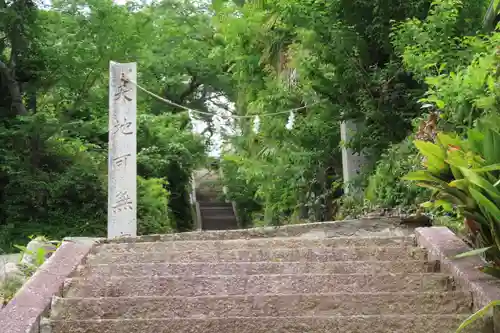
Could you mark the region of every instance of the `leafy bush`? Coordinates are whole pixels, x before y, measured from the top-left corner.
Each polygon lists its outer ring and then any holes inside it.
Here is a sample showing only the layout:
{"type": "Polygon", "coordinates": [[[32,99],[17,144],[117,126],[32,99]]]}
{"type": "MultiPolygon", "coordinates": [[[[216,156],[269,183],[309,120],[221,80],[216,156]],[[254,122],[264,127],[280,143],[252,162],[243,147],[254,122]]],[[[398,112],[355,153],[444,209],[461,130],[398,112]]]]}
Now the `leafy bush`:
{"type": "Polygon", "coordinates": [[[147,179],[165,179],[165,188],[169,194],[169,212],[175,222],[171,226],[177,230],[182,231],[189,230],[192,226],[192,219],[189,198],[190,182],[193,171],[200,165],[205,162],[206,156],[205,147],[201,137],[193,134],[189,129],[189,116],[186,114],[153,116],[155,115],[142,114],[138,118],[138,147],[137,166],[138,174],[147,179]]]}
{"type": "Polygon", "coordinates": [[[29,257],[30,260],[22,261],[17,264],[20,273],[6,276],[4,280],[0,282],[0,302],[1,300],[0,308],[8,303],[15,295],[19,289],[23,286],[24,282],[32,276],[57,249],[61,245],[61,241],[50,241],[46,236],[30,236],[29,239],[35,242],[39,242],[40,247],[32,247],[33,251],[29,249],[30,246],[15,245],[15,248],[19,249],[21,253],[21,260],[25,256],[29,257]]]}
{"type": "Polygon", "coordinates": [[[23,123],[12,124],[9,129],[0,129],[0,142],[3,142],[3,162],[0,166],[0,178],[4,181],[1,190],[2,200],[0,204],[0,212],[2,228],[0,228],[0,248],[7,250],[12,249],[14,244],[25,243],[28,235],[41,233],[53,238],[60,239],[69,235],[105,235],[107,201],[105,185],[106,179],[106,155],[98,146],[90,144],[82,140],[62,136],[51,118],[43,121],[39,118],[27,120],[23,123]],[[30,137],[23,130],[32,125],[32,121],[41,122],[44,130],[38,132],[38,147],[36,152],[32,150],[30,137]],[[8,149],[17,145],[17,150],[8,149]],[[37,167],[32,166],[35,162],[37,167]]]}
{"type": "Polygon", "coordinates": [[[169,193],[166,189],[168,182],[162,179],[154,178],[146,179],[139,176],[137,177],[138,195],[138,234],[166,233],[173,230],[172,222],[170,218],[170,213],[168,204],[169,200],[169,193]]]}
{"type": "MultiPolygon", "coordinates": [[[[55,239],[61,239],[67,236],[106,236],[107,220],[107,156],[105,143],[95,144],[84,138],[69,137],[60,121],[50,115],[42,114],[11,120],[7,125],[0,125],[0,248],[8,252],[17,244],[25,243],[28,235],[41,233],[55,239]],[[32,133],[36,133],[37,141],[36,152],[33,147],[32,133]]],[[[138,209],[139,231],[143,233],[158,233],[172,230],[177,227],[169,216],[172,211],[169,190],[173,188],[177,199],[173,206],[178,213],[190,204],[183,199],[191,171],[204,158],[204,148],[201,140],[188,131],[179,129],[177,117],[155,116],[138,117],[140,128],[138,142],[139,147],[138,160],[138,209]]],[[[184,213],[183,218],[189,221],[190,213],[184,213]]]]}
{"type": "Polygon", "coordinates": [[[15,277],[8,277],[6,278],[2,281],[0,281],[0,300],[2,303],[0,304],[0,308],[6,305],[15,295],[19,289],[23,286],[24,282],[22,278],[14,276],[15,277]]]}
{"type": "MultiPolygon", "coordinates": [[[[491,1],[433,0],[426,18],[414,18],[395,24],[391,38],[397,54],[401,56],[405,69],[411,73],[415,79],[426,84],[427,91],[420,101],[435,116],[434,128],[447,132],[453,132],[462,136],[467,136],[467,131],[475,124],[476,120],[490,113],[497,113],[500,93],[497,86],[499,57],[497,47],[500,37],[499,33],[483,26],[483,18],[491,1]],[[483,35],[477,33],[482,30],[483,35]]],[[[464,230],[463,220],[457,210],[451,209],[444,210],[442,206],[427,205],[427,211],[433,215],[435,224],[443,224],[457,231],[464,230]]],[[[424,139],[432,141],[433,135],[424,139]]]]}
{"type": "Polygon", "coordinates": [[[484,253],[490,262],[481,269],[490,274],[500,277],[500,208],[500,190],[498,189],[500,172],[500,116],[495,115],[482,118],[477,124],[476,128],[469,130],[465,139],[453,134],[438,133],[436,143],[416,140],[415,144],[423,156],[424,169],[409,173],[404,179],[416,181],[418,185],[432,190],[431,200],[422,204],[423,207],[438,208],[448,212],[457,212],[465,218],[465,223],[470,233],[473,244],[479,248],[469,254],[475,255],[484,253]]]}
{"type": "Polygon", "coordinates": [[[239,169],[238,165],[229,155],[219,163],[224,175],[222,179],[223,184],[227,187],[227,197],[230,201],[234,201],[236,204],[237,213],[242,226],[251,226],[253,222],[252,216],[263,208],[255,198],[257,189],[253,183],[246,181],[245,175],[241,173],[242,169],[239,169]]]}
{"type": "Polygon", "coordinates": [[[371,212],[377,208],[368,200],[358,193],[350,193],[344,195],[340,198],[336,200],[336,202],[339,208],[335,216],[335,220],[346,220],[355,219],[363,216],[371,212]]]}
{"type": "MultiPolygon", "coordinates": [[[[207,56],[213,48],[211,16],[192,2],[163,1],[159,3],[118,5],[112,1],[88,0],[82,7],[69,0],[53,1],[50,8],[42,8],[38,1],[1,1],[0,47],[0,248],[10,252],[15,244],[24,244],[29,234],[40,233],[58,239],[67,236],[105,236],[107,211],[108,80],[109,60],[139,63],[138,80],[150,90],[177,103],[198,109],[207,109],[206,103],[222,90],[225,73],[221,73],[223,58],[207,56]],[[116,30],[116,21],[130,23],[116,30]]],[[[137,134],[139,186],[138,201],[139,232],[164,232],[172,228],[189,229],[191,219],[186,191],[192,171],[205,155],[203,140],[192,133],[192,124],[188,114],[139,92],[137,102],[137,134]],[[171,212],[175,220],[168,217],[171,212]]]]}
{"type": "Polygon", "coordinates": [[[368,186],[365,192],[365,196],[373,205],[384,208],[395,207],[405,208],[411,210],[417,208],[419,203],[425,201],[425,197],[429,191],[409,182],[400,179],[405,175],[419,166],[420,158],[411,138],[407,138],[403,142],[393,145],[382,154],[373,174],[369,177],[368,186]]]}
{"type": "Polygon", "coordinates": [[[463,330],[471,325],[478,320],[485,317],[486,316],[490,313],[490,310],[495,310],[493,309],[500,306],[500,300],[494,300],[489,303],[471,315],[465,320],[463,321],[459,327],[455,332],[456,333],[462,332],[463,330]]]}
{"type": "Polygon", "coordinates": [[[500,92],[496,83],[498,79],[498,65],[500,57],[497,47],[500,41],[500,33],[496,32],[480,36],[476,32],[481,30],[482,19],[490,1],[434,0],[428,16],[424,20],[412,19],[396,25],[392,37],[392,42],[397,51],[402,57],[406,70],[411,71],[417,80],[427,83],[428,89],[425,97],[420,100],[431,105],[440,110],[443,126],[447,126],[448,130],[465,130],[473,125],[474,120],[489,112],[497,112],[500,92]]]}

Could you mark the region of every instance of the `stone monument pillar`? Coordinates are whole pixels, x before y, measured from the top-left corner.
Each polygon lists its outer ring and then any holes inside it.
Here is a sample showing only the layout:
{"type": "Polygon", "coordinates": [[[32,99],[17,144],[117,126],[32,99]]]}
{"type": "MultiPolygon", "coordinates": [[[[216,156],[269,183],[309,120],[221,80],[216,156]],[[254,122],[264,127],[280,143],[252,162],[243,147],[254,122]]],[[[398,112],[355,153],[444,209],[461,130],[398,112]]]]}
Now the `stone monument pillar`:
{"type": "Polygon", "coordinates": [[[136,63],[130,63],[122,64],[110,61],[109,96],[109,134],[108,177],[108,238],[114,238],[122,236],[137,236],[137,230],[137,175],[136,154],[137,148],[136,125],[137,92],[135,84],[137,75],[136,68],[136,63]]]}
{"type": "Polygon", "coordinates": [[[354,136],[358,129],[358,125],[354,122],[349,120],[341,123],[341,139],[344,144],[342,148],[343,175],[344,185],[344,191],[346,194],[349,190],[349,184],[356,176],[360,174],[362,168],[365,162],[364,155],[355,153],[349,148],[345,146],[354,136]]]}

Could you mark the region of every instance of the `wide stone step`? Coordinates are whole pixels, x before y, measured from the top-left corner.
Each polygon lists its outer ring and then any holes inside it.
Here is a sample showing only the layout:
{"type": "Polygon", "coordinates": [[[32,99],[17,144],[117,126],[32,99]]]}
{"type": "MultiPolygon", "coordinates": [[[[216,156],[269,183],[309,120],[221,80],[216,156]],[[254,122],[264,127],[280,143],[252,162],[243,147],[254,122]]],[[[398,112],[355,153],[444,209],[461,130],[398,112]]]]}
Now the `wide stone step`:
{"type": "MultiPolygon", "coordinates": [[[[42,332],[49,328],[51,333],[150,333],[191,333],[195,332],[244,333],[356,333],[364,332],[377,333],[449,333],[454,331],[467,316],[463,315],[378,315],[376,316],[347,316],[325,317],[305,317],[253,318],[243,317],[196,319],[135,319],[131,320],[121,319],[74,321],[51,321],[42,324],[42,332]]],[[[465,333],[477,333],[479,324],[463,332],[465,333]]]]}
{"type": "Polygon", "coordinates": [[[173,263],[204,262],[232,262],[236,261],[247,262],[278,261],[290,262],[295,261],[325,262],[332,261],[374,261],[379,260],[386,261],[409,260],[424,260],[428,257],[425,250],[414,247],[341,247],[334,248],[328,247],[320,247],[322,248],[271,249],[222,250],[206,251],[176,251],[144,252],[146,251],[117,253],[107,252],[99,252],[98,254],[90,255],[87,259],[87,264],[122,263],[154,263],[169,262],[173,263]]]}
{"type": "Polygon", "coordinates": [[[231,211],[222,211],[208,212],[202,211],[200,212],[202,220],[236,220],[236,218],[233,212],[231,211]]]}
{"type": "Polygon", "coordinates": [[[218,201],[214,202],[210,201],[202,201],[198,200],[198,203],[201,209],[213,209],[224,208],[228,208],[232,209],[232,204],[230,203],[218,201]]]}
{"type": "Polygon", "coordinates": [[[75,271],[75,276],[81,276],[98,275],[103,277],[110,276],[121,276],[125,277],[140,276],[160,276],[173,275],[177,276],[194,275],[254,275],[277,274],[357,274],[361,273],[370,275],[393,273],[410,273],[435,272],[439,271],[439,265],[435,262],[430,262],[414,260],[410,261],[343,261],[319,263],[309,262],[251,262],[203,263],[165,263],[155,264],[151,263],[129,264],[104,264],[89,266],[82,265],[75,271]]]}
{"type": "Polygon", "coordinates": [[[162,242],[120,243],[102,244],[95,250],[109,253],[126,252],[153,252],[176,251],[188,251],[197,250],[201,251],[214,250],[249,249],[286,248],[307,248],[330,247],[366,247],[371,246],[380,247],[384,246],[391,247],[410,246],[415,244],[415,237],[346,237],[319,239],[295,238],[253,239],[245,240],[207,241],[182,241],[162,242]]]}
{"type": "Polygon", "coordinates": [[[211,230],[209,231],[218,230],[235,230],[239,228],[236,218],[232,217],[234,218],[228,219],[202,219],[202,230],[204,231],[211,230]]]}
{"type": "Polygon", "coordinates": [[[201,213],[202,221],[206,222],[210,221],[211,222],[221,222],[225,223],[229,222],[236,221],[236,217],[231,213],[226,214],[210,215],[205,214],[201,213]]]}
{"type": "Polygon", "coordinates": [[[413,227],[402,227],[400,218],[366,218],[366,219],[325,222],[310,223],[295,225],[287,225],[279,227],[264,227],[248,229],[186,232],[157,235],[146,235],[138,237],[123,237],[111,240],[112,243],[129,243],[133,242],[186,240],[190,241],[197,240],[218,240],[268,238],[281,237],[304,237],[308,238],[339,237],[346,237],[355,236],[359,237],[374,236],[398,236],[409,235],[413,233],[413,227]]]}
{"type": "Polygon", "coordinates": [[[231,203],[217,204],[212,204],[208,203],[206,204],[200,204],[200,210],[203,211],[209,212],[210,211],[229,211],[234,212],[233,209],[233,207],[231,203]]]}
{"type": "Polygon", "coordinates": [[[225,215],[229,214],[230,215],[234,215],[234,211],[232,207],[233,206],[223,207],[213,207],[207,206],[209,207],[200,207],[200,211],[202,215],[207,215],[212,216],[222,214],[220,215],[225,215]]]}
{"type": "Polygon", "coordinates": [[[397,314],[465,314],[471,312],[472,299],[470,293],[462,292],[447,292],[443,293],[358,293],[306,294],[280,295],[240,296],[219,297],[215,296],[201,297],[160,297],[106,298],[55,298],[52,303],[51,318],[55,320],[116,319],[192,318],[225,317],[268,317],[291,316],[328,316],[357,314],[362,315],[397,314]]]}
{"type": "Polygon", "coordinates": [[[89,278],[74,278],[66,280],[63,293],[65,297],[124,297],[147,296],[187,296],[280,294],[313,293],[321,293],[390,292],[441,292],[455,289],[454,283],[447,275],[435,273],[418,273],[416,274],[390,274],[376,275],[354,274],[339,274],[335,275],[323,274],[279,275],[199,276],[164,276],[114,277],[106,278],[99,276],[93,276],[89,278]]]}

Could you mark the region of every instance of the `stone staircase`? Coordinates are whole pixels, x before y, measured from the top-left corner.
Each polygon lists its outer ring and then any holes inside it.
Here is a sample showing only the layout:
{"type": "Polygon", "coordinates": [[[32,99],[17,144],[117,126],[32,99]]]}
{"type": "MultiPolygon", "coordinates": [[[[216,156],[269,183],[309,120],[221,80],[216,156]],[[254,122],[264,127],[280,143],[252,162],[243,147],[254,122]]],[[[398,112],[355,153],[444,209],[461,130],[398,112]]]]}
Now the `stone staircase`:
{"type": "Polygon", "coordinates": [[[238,228],[238,224],[232,203],[226,202],[221,199],[224,195],[223,188],[220,182],[220,177],[216,172],[205,170],[199,170],[195,176],[195,193],[196,203],[198,207],[198,219],[200,219],[200,225],[202,230],[229,230],[238,228]]]}
{"type": "Polygon", "coordinates": [[[231,203],[220,202],[212,201],[198,201],[201,220],[201,224],[202,230],[226,230],[237,229],[238,225],[236,217],[234,213],[233,207],[231,203]]]}
{"type": "Polygon", "coordinates": [[[53,298],[51,317],[43,321],[41,333],[185,333],[203,332],[234,333],[336,333],[388,333],[452,333],[471,312],[472,300],[470,293],[457,288],[448,274],[440,272],[438,262],[428,262],[425,250],[418,248],[412,235],[395,234],[368,236],[354,232],[349,235],[331,236],[328,232],[284,233],[275,228],[268,234],[256,231],[202,232],[148,237],[98,244],[70,279],[66,280],[62,296],[53,298]]]}

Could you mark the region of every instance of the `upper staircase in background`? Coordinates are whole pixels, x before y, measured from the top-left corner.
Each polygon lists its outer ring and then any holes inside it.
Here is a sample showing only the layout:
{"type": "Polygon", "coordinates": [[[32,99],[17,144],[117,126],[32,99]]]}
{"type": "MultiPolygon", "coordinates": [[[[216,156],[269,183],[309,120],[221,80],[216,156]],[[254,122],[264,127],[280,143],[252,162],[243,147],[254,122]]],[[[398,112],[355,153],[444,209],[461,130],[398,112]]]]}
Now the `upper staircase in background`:
{"type": "Polygon", "coordinates": [[[238,228],[238,222],[234,203],[228,202],[224,199],[225,194],[220,175],[218,172],[205,169],[194,171],[193,178],[193,190],[191,196],[192,202],[195,207],[196,214],[197,229],[202,230],[225,230],[238,228]]]}

